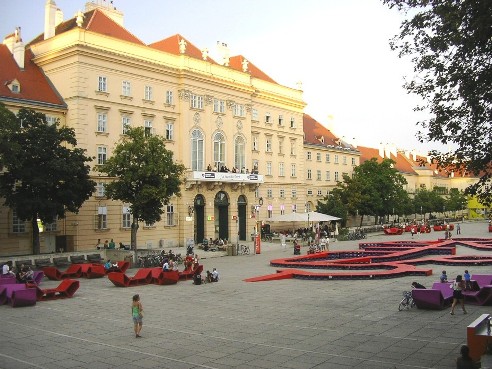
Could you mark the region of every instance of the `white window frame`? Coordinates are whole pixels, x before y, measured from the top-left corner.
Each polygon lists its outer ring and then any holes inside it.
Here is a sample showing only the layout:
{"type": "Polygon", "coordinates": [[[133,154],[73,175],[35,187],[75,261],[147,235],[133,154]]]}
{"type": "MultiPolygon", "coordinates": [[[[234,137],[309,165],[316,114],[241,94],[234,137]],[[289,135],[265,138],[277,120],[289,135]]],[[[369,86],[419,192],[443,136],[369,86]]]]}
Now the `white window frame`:
{"type": "Polygon", "coordinates": [[[128,130],[131,126],[131,117],[127,115],[123,115],[121,119],[122,125],[122,134],[127,134],[128,130]]]}
{"type": "Polygon", "coordinates": [[[279,193],[279,197],[281,198],[285,198],[285,189],[280,189],[279,193]]]}
{"type": "Polygon", "coordinates": [[[292,117],[290,119],[290,128],[294,128],[296,127],[295,124],[295,119],[296,118],[292,117]]]}
{"type": "Polygon", "coordinates": [[[203,132],[197,129],[196,129],[191,132],[191,167],[193,171],[202,171],[204,168],[204,142],[205,144],[203,132]]]}
{"type": "Polygon", "coordinates": [[[312,171],[313,170],[309,169],[307,171],[307,179],[310,180],[312,179],[312,171]]]}
{"type": "Polygon", "coordinates": [[[107,113],[103,112],[98,112],[97,115],[97,132],[100,133],[107,133],[108,129],[108,123],[107,125],[108,119],[107,113]]]}
{"type": "Polygon", "coordinates": [[[258,110],[253,108],[251,113],[252,115],[251,119],[253,120],[251,121],[258,121],[259,119],[259,117],[258,110]]]}
{"type": "Polygon", "coordinates": [[[311,151],[307,151],[307,160],[312,160],[312,155],[311,151]]]}
{"type": "Polygon", "coordinates": [[[107,77],[103,76],[98,76],[98,87],[97,91],[102,92],[107,92],[108,88],[107,81],[107,77]]]}
{"type": "Polygon", "coordinates": [[[127,229],[131,228],[131,215],[130,211],[129,206],[123,206],[122,211],[122,228],[127,229]]]}
{"type": "Polygon", "coordinates": [[[122,81],[122,95],[128,97],[132,96],[131,95],[131,82],[126,80],[122,81]]]}
{"type": "Polygon", "coordinates": [[[107,147],[103,146],[98,146],[97,149],[97,164],[99,165],[104,165],[107,159],[107,147]]]}
{"type": "Polygon", "coordinates": [[[316,160],[317,162],[321,162],[321,153],[317,152],[319,153],[316,153],[316,160]]]}
{"type": "Polygon", "coordinates": [[[267,175],[271,176],[272,174],[272,163],[271,161],[267,161],[266,164],[266,175],[267,175]]]}
{"type": "Polygon", "coordinates": [[[265,115],[265,122],[266,124],[270,124],[272,123],[271,119],[271,115],[268,111],[265,115]]]}
{"type": "Polygon", "coordinates": [[[213,152],[214,164],[217,168],[219,171],[221,167],[226,165],[226,140],[224,135],[222,132],[218,132],[214,135],[213,142],[213,152]]]}
{"type": "Polygon", "coordinates": [[[347,158],[348,157],[344,156],[342,158],[342,165],[347,165],[347,158]]]}
{"type": "Polygon", "coordinates": [[[331,157],[330,158],[330,153],[326,153],[325,157],[325,161],[326,163],[330,163],[331,157]]]}
{"type": "Polygon", "coordinates": [[[297,164],[293,163],[291,165],[291,177],[296,177],[296,165],[297,164]]]}
{"type": "Polygon", "coordinates": [[[285,175],[285,169],[284,164],[283,162],[279,162],[279,175],[280,177],[284,177],[285,175]]]}
{"type": "Polygon", "coordinates": [[[283,126],[284,122],[283,115],[281,114],[279,114],[278,119],[278,124],[279,126],[283,126]]]}
{"type": "Polygon", "coordinates": [[[214,99],[213,102],[213,109],[214,113],[218,113],[223,114],[226,112],[226,105],[224,100],[218,99],[214,99]]]}
{"type": "Polygon", "coordinates": [[[166,104],[169,105],[173,105],[174,101],[174,96],[173,91],[169,90],[167,90],[166,93],[166,104]]]}
{"type": "Polygon", "coordinates": [[[252,140],[252,147],[253,145],[252,150],[255,151],[259,151],[259,136],[257,135],[253,135],[252,140]]]}
{"type": "Polygon", "coordinates": [[[326,171],[325,174],[325,180],[327,181],[331,181],[331,175],[330,171],[326,171]]]}
{"type": "Polygon", "coordinates": [[[265,151],[268,152],[272,152],[272,136],[267,135],[265,139],[265,151]]]}
{"type": "Polygon", "coordinates": [[[96,222],[95,228],[101,230],[106,229],[108,228],[107,219],[107,207],[105,206],[99,206],[97,212],[96,218],[97,224],[96,222]]]}
{"type": "Polygon", "coordinates": [[[153,99],[153,90],[152,86],[146,85],[145,84],[144,91],[144,100],[148,101],[152,101],[153,99]]]}
{"type": "Polygon", "coordinates": [[[355,166],[356,164],[356,159],[352,157],[351,160],[352,165],[355,166]]]}
{"type": "Polygon", "coordinates": [[[175,140],[174,139],[174,122],[170,121],[167,121],[166,124],[165,139],[171,141],[175,140]]]}
{"type": "Polygon", "coordinates": [[[144,127],[145,135],[150,136],[155,134],[155,132],[153,126],[153,121],[149,119],[145,119],[147,120],[144,120],[144,127]]]}
{"type": "Polygon", "coordinates": [[[14,209],[12,212],[12,233],[17,233],[17,234],[26,232],[26,222],[21,220],[22,219],[18,218],[17,213],[14,209]]]}
{"type": "Polygon", "coordinates": [[[96,197],[105,197],[105,183],[103,182],[98,182],[96,185],[96,197]]]}
{"type": "Polygon", "coordinates": [[[192,94],[191,96],[190,103],[191,108],[195,109],[199,109],[202,110],[203,108],[203,96],[199,95],[192,94]]]}
{"type": "Polygon", "coordinates": [[[234,107],[234,116],[239,117],[245,117],[245,109],[244,105],[240,104],[235,104],[234,107]]]}
{"type": "Polygon", "coordinates": [[[239,170],[244,167],[245,167],[246,157],[246,143],[244,137],[240,136],[235,137],[234,148],[234,164],[235,168],[239,169],[239,170]]]}
{"type": "Polygon", "coordinates": [[[322,176],[321,171],[322,170],[317,170],[317,181],[321,181],[322,176]]]}
{"type": "Polygon", "coordinates": [[[173,204],[169,204],[167,205],[166,206],[166,226],[175,226],[175,217],[174,206],[173,204]]]}
{"type": "Polygon", "coordinates": [[[272,198],[273,196],[273,192],[271,188],[268,188],[267,191],[267,198],[272,198]]]}
{"type": "Polygon", "coordinates": [[[334,176],[336,178],[334,178],[336,182],[339,182],[339,172],[337,171],[335,171],[334,176]]]}
{"type": "Polygon", "coordinates": [[[297,190],[294,186],[291,190],[291,197],[293,198],[297,198],[297,190]]]}
{"type": "Polygon", "coordinates": [[[334,156],[334,164],[339,164],[339,156],[340,155],[336,154],[334,156]]]}

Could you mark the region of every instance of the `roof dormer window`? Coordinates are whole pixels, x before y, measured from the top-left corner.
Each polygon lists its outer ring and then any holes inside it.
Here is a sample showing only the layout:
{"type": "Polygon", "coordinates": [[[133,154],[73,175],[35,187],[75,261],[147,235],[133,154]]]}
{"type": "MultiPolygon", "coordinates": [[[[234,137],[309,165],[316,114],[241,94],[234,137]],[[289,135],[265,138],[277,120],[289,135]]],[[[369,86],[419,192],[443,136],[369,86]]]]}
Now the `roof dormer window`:
{"type": "Polygon", "coordinates": [[[20,84],[18,80],[14,79],[14,80],[7,83],[8,88],[10,89],[12,93],[20,93],[20,84]]]}

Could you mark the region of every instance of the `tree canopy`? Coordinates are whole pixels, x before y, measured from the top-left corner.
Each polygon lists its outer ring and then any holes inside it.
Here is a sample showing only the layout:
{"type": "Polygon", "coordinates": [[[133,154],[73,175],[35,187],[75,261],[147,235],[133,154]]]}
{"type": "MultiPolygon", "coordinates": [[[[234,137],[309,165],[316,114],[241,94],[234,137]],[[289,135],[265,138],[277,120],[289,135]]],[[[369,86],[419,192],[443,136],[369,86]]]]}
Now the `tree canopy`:
{"type": "Polygon", "coordinates": [[[492,203],[492,189],[490,183],[492,171],[492,129],[491,125],[492,109],[492,36],[492,0],[382,0],[391,8],[396,8],[410,16],[402,23],[400,32],[391,42],[392,49],[399,52],[400,57],[411,57],[416,75],[403,86],[406,90],[421,97],[424,102],[415,109],[430,112],[430,118],[419,123],[424,129],[419,135],[420,140],[439,142],[455,147],[452,152],[446,153],[432,151],[431,154],[441,166],[468,172],[480,177],[479,182],[467,188],[467,193],[477,195],[481,203],[488,204],[492,203]]]}
{"type": "Polygon", "coordinates": [[[134,128],[129,128],[115,148],[114,153],[103,165],[98,166],[97,170],[115,179],[106,186],[106,193],[108,197],[128,204],[132,215],[132,225],[131,242],[132,248],[136,249],[138,222],[143,221],[151,224],[160,220],[162,214],[165,210],[164,207],[173,195],[179,196],[182,178],[185,168],[182,164],[176,163],[173,158],[173,152],[166,149],[163,137],[147,134],[142,126],[134,128]]]}
{"type": "Polygon", "coordinates": [[[4,170],[0,175],[0,194],[5,200],[4,204],[14,210],[18,218],[24,221],[31,220],[33,236],[33,254],[40,254],[38,218],[45,223],[50,223],[59,218],[64,218],[66,211],[76,213],[82,205],[93,193],[95,184],[89,177],[90,166],[86,164],[92,160],[86,156],[84,150],[76,147],[77,143],[73,129],[58,126],[58,123],[49,125],[44,114],[22,108],[16,116],[0,103],[0,162],[4,170]]]}

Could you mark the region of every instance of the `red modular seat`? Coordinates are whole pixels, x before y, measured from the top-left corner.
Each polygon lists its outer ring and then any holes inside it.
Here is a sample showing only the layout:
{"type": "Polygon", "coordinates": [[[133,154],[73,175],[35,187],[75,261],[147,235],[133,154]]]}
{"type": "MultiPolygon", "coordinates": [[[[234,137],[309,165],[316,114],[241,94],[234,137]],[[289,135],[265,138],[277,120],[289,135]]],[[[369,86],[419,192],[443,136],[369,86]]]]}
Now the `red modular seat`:
{"type": "Polygon", "coordinates": [[[122,287],[127,287],[141,285],[150,284],[152,281],[152,268],[143,268],[139,269],[133,277],[128,277],[125,273],[119,272],[112,272],[108,273],[108,278],[115,286],[122,287]]]}
{"type": "Polygon", "coordinates": [[[79,288],[80,284],[78,280],[69,279],[65,279],[60,283],[58,287],[49,289],[42,289],[36,286],[37,296],[37,300],[42,301],[63,298],[71,298],[79,288]]]}
{"type": "Polygon", "coordinates": [[[186,270],[182,272],[179,272],[179,278],[180,280],[184,280],[193,279],[194,276],[203,272],[203,265],[199,264],[193,269],[186,270]]]}
{"type": "Polygon", "coordinates": [[[403,234],[404,229],[402,228],[394,227],[390,227],[392,228],[386,228],[383,230],[386,235],[399,235],[403,234]]]}
{"type": "Polygon", "coordinates": [[[80,278],[82,275],[82,264],[73,264],[68,267],[66,271],[62,272],[55,267],[47,267],[43,268],[44,274],[51,280],[58,280],[73,278],[80,278]]]}
{"type": "Polygon", "coordinates": [[[179,279],[179,272],[177,271],[163,271],[162,268],[150,268],[152,269],[151,274],[152,272],[152,283],[160,285],[166,285],[177,284],[177,283],[179,279]]]}

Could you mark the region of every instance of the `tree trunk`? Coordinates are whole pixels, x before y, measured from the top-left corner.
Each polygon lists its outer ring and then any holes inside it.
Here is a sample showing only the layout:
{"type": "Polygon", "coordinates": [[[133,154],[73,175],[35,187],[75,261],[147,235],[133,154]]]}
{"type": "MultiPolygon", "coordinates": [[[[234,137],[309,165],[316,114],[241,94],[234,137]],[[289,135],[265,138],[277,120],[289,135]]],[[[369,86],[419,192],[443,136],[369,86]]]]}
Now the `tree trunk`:
{"type": "Polygon", "coordinates": [[[39,255],[40,253],[40,245],[39,230],[37,220],[37,215],[33,215],[31,220],[32,236],[32,247],[33,255],[39,255]]]}
{"type": "Polygon", "coordinates": [[[134,265],[136,265],[137,261],[137,232],[139,227],[138,224],[138,219],[133,215],[132,223],[131,228],[131,250],[133,251],[133,255],[134,265]]]}

